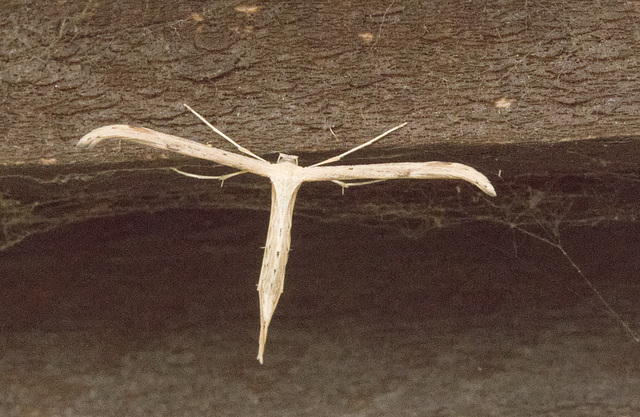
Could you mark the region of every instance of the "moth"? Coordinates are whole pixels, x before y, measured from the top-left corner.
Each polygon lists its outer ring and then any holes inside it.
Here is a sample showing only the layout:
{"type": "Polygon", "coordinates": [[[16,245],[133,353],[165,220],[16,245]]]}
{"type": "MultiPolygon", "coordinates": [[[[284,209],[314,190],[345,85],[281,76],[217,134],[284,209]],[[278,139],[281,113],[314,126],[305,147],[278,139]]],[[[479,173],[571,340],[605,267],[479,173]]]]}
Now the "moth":
{"type": "Polygon", "coordinates": [[[262,364],[269,325],[283,290],[286,266],[290,249],[293,210],[298,190],[304,182],[332,181],[344,188],[393,179],[458,179],[471,183],[490,196],[496,196],[494,188],[486,176],[469,166],[458,163],[433,161],[429,162],[410,162],[331,166],[322,166],[338,161],[347,155],[373,143],[405,125],[401,124],[366,142],[346,152],[310,166],[304,167],[298,166],[298,156],[279,153],[277,163],[270,163],[241,146],[212,125],[186,104],[184,105],[215,132],[234,145],[243,155],[219,149],[190,140],[145,128],[125,125],[111,125],[97,128],[81,138],[77,146],[91,148],[105,139],[120,139],[209,161],[235,168],[238,172],[216,177],[201,176],[177,171],[191,177],[224,180],[239,174],[250,173],[270,178],[272,191],[270,219],[258,287],[260,306],[260,334],[257,360],[262,364]],[[367,180],[354,183],[344,182],[350,180],[367,180]]]}

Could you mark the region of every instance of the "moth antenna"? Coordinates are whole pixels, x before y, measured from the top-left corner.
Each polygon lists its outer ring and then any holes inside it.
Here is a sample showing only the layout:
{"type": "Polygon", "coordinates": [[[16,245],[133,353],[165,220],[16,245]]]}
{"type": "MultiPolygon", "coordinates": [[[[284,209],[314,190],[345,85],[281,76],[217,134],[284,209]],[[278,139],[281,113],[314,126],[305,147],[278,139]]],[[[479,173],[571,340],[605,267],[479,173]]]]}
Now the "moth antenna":
{"type": "Polygon", "coordinates": [[[403,127],[407,125],[407,122],[406,122],[386,131],[380,135],[360,145],[355,147],[348,151],[318,163],[310,166],[314,167],[331,163],[336,162],[343,158],[345,156],[363,148],[370,145],[386,136],[394,131],[403,127]]]}
{"type": "Polygon", "coordinates": [[[209,127],[216,133],[235,146],[239,151],[259,160],[266,162],[269,162],[264,159],[238,144],[232,139],[225,134],[210,123],[202,116],[185,103],[184,106],[209,127]]]}

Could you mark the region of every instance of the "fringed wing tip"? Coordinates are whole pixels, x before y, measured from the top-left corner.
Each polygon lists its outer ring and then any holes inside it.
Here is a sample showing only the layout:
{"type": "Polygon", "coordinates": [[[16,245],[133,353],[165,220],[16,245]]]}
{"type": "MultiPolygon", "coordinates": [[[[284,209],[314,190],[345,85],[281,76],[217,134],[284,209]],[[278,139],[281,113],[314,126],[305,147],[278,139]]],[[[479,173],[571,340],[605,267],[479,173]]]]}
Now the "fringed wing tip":
{"type": "Polygon", "coordinates": [[[487,180],[487,182],[482,184],[481,185],[480,187],[483,192],[492,197],[496,197],[497,195],[495,189],[491,183],[487,180]]]}
{"type": "Polygon", "coordinates": [[[497,194],[494,187],[486,176],[475,169],[474,168],[464,164],[454,163],[448,163],[448,168],[453,168],[456,172],[454,177],[467,181],[476,186],[486,194],[494,198],[497,194]]]}
{"type": "Polygon", "coordinates": [[[83,148],[87,148],[89,149],[95,147],[95,145],[99,142],[99,138],[97,141],[94,135],[93,137],[92,131],[81,138],[76,145],[78,147],[83,148]]]}
{"type": "Polygon", "coordinates": [[[76,145],[77,147],[86,148],[91,148],[95,147],[98,143],[105,139],[119,137],[119,132],[122,132],[123,129],[133,129],[127,125],[110,125],[97,128],[88,133],[81,138],[76,145]]]}

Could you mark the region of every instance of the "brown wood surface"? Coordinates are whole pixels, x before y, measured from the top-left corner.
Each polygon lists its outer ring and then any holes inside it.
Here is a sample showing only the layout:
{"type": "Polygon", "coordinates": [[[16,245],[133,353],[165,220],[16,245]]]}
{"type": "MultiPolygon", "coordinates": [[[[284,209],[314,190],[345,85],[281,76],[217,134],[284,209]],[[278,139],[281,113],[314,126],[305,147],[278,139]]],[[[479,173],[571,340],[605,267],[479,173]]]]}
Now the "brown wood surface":
{"type": "MultiPolygon", "coordinates": [[[[490,1],[486,2],[396,1],[243,2],[152,1],[61,1],[5,1],[0,19],[0,96],[0,159],[8,164],[54,158],[60,163],[97,160],[95,155],[77,151],[72,145],[80,135],[100,125],[118,123],[142,125],[201,140],[215,139],[181,105],[186,101],[231,136],[259,154],[280,151],[298,153],[346,149],[402,121],[410,122],[405,131],[386,142],[389,147],[404,147],[438,143],[556,142],[560,140],[634,135],[640,131],[639,100],[640,4],[630,1],[490,1]]],[[[151,151],[134,149],[122,153],[100,152],[99,161],[122,161],[151,151]]]]}
{"type": "Polygon", "coordinates": [[[181,106],[187,102],[242,145],[272,160],[276,151],[301,155],[301,165],[309,165],[364,141],[403,121],[410,124],[372,147],[348,157],[347,163],[443,160],[471,164],[495,182],[499,197],[486,203],[466,188],[458,195],[454,183],[440,189],[427,182],[380,185],[348,192],[356,198],[342,200],[330,185],[302,188],[299,211],[318,218],[343,218],[374,222],[402,219],[438,225],[452,218],[491,219],[508,223],[533,207],[549,206],[550,218],[570,210],[563,218],[577,222],[637,219],[640,115],[639,94],[640,4],[632,1],[376,1],[262,2],[128,1],[59,1],[4,1],[0,18],[0,177],[5,237],[14,229],[37,230],[87,218],[171,208],[241,208],[268,209],[268,184],[256,180],[232,179],[221,192],[215,184],[183,179],[156,168],[175,166],[215,175],[206,164],[139,146],[111,144],[91,151],[75,148],[78,137],[99,126],[117,123],[139,125],[231,149],[181,106]]]}

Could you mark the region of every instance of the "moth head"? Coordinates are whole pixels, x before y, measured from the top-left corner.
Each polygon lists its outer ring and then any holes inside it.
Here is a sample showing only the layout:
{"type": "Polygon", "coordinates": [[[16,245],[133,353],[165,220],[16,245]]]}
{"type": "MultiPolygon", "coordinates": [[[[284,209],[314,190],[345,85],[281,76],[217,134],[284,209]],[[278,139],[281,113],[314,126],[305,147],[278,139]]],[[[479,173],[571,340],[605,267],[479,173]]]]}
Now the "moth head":
{"type": "Polygon", "coordinates": [[[279,155],[277,163],[285,163],[283,162],[291,163],[295,165],[298,165],[298,156],[293,155],[289,155],[281,153],[279,153],[279,155]]]}

